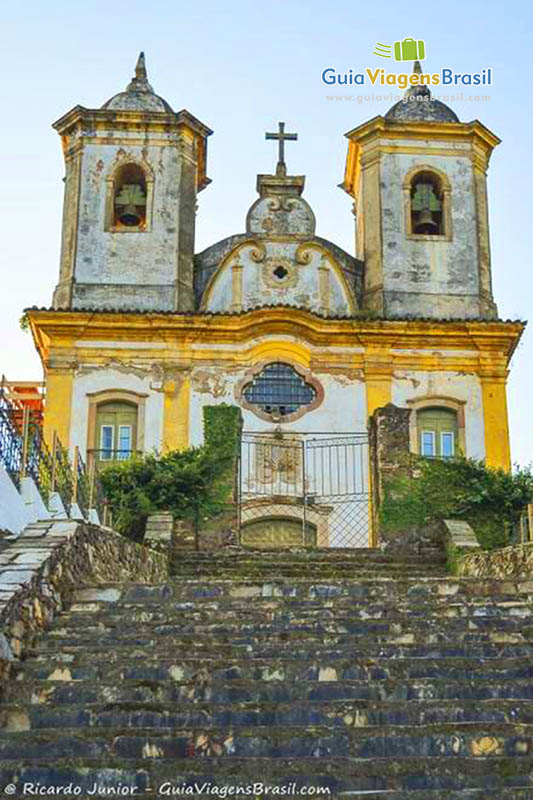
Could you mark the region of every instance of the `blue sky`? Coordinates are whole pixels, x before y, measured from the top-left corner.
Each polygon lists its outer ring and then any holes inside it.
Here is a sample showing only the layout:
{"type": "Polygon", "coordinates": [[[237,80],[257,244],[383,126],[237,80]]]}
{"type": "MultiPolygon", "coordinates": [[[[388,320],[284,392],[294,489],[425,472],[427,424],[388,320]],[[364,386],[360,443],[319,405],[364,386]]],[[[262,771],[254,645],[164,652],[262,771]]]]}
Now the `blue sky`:
{"type": "MultiPolygon", "coordinates": [[[[200,3],[129,0],[125,3],[93,2],[28,2],[4,8],[2,30],[3,185],[0,197],[2,226],[1,245],[0,337],[3,344],[0,369],[13,379],[41,378],[41,369],[29,337],[17,329],[22,307],[48,304],[57,278],[61,222],[63,165],[59,139],[49,125],[75,104],[96,108],[130,81],[138,51],[145,50],[151,85],[177,110],[184,107],[215,130],[209,142],[208,174],[214,182],[199,197],[197,250],[231,233],[243,231],[245,212],[255,197],[255,174],[273,170],[276,146],[263,138],[281,120],[299,133],[299,142],[286,145],[289,171],[307,174],[306,196],[317,216],[317,233],[354,252],[351,199],[336,187],[342,179],[346,148],[345,131],[388,109],[390,102],[328,102],[326,95],[352,93],[323,86],[320,73],[328,66],[341,72],[394,64],[371,55],[376,42],[391,43],[405,37],[425,39],[427,52],[424,68],[433,73],[445,65],[461,73],[493,67],[490,101],[450,103],[463,121],[479,118],[504,141],[493,154],[488,178],[494,289],[502,318],[529,318],[533,305],[533,277],[530,252],[532,194],[531,143],[532,10],[529,3],[448,2],[444,5],[428,4],[409,14],[403,4],[305,0],[272,0],[268,3],[204,0],[200,3]]],[[[523,464],[533,461],[533,427],[528,416],[532,396],[533,331],[527,331],[513,361],[509,392],[513,460],[523,464]]],[[[371,94],[372,90],[360,87],[353,94],[371,94]]]]}

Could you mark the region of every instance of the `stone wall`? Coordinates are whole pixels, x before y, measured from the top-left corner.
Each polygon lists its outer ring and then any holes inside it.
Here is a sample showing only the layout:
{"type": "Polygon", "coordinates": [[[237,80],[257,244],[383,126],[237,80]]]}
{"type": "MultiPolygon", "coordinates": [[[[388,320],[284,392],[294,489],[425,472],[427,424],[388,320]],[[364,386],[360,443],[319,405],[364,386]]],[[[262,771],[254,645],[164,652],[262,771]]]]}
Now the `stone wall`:
{"type": "Polygon", "coordinates": [[[496,578],[515,577],[524,578],[533,577],[533,542],[490,551],[480,551],[466,555],[458,561],[458,575],[462,577],[492,577],[496,578]]]}
{"type": "Polygon", "coordinates": [[[0,673],[3,678],[9,673],[9,663],[23,656],[37,634],[49,627],[55,616],[69,604],[74,591],[87,583],[119,583],[129,580],[151,583],[164,581],[168,573],[167,557],[132,542],[110,530],[73,521],[46,521],[32,524],[18,537],[7,537],[3,539],[4,548],[0,554],[0,673]]]}

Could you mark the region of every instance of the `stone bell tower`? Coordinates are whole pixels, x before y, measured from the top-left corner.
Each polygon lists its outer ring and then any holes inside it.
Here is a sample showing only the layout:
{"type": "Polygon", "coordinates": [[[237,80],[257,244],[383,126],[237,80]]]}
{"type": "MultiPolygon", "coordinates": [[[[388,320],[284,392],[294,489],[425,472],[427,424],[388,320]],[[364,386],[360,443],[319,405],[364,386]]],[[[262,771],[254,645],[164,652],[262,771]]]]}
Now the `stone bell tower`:
{"type": "Polygon", "coordinates": [[[135,76],[124,91],[114,96],[97,111],[76,106],[53,125],[61,136],[66,168],[60,274],[53,301],[54,307],[64,309],[130,309],[167,311],[194,309],[193,280],[194,234],[197,193],[209,183],[206,173],[207,137],[213,132],[184,109],[176,113],[165,100],[155,94],[147,78],[144,56],[141,52],[135,70],[135,76]]]}
{"type": "Polygon", "coordinates": [[[498,317],[492,294],[486,178],[490,155],[500,140],[478,121],[463,123],[449,107],[432,97],[419,63],[415,63],[414,75],[421,83],[408,88],[403,98],[384,115],[371,119],[348,133],[349,149],[343,187],[355,200],[357,256],[364,261],[364,284],[363,307],[385,318],[409,316],[458,319],[498,317]]]}

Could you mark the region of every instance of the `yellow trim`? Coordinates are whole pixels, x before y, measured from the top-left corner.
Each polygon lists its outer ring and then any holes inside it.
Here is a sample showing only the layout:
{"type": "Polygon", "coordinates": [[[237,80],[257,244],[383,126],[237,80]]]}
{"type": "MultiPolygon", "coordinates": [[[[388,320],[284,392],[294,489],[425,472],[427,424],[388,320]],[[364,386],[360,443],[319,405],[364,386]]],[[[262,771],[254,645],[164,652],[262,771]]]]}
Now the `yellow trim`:
{"type": "Polygon", "coordinates": [[[403,122],[392,122],[379,115],[345,134],[349,140],[344,179],[341,186],[347,193],[356,198],[359,193],[359,175],[361,166],[380,160],[382,153],[415,153],[419,155],[441,155],[454,157],[461,156],[471,159],[486,171],[492,151],[500,142],[499,138],[477,120],[469,123],[403,122]],[[450,142],[451,147],[431,147],[427,142],[450,142]],[[410,144],[405,140],[412,141],[417,140],[420,144],[410,144]],[[390,140],[395,140],[399,144],[390,144],[390,140]]]}
{"type": "Polygon", "coordinates": [[[163,446],[164,451],[187,449],[190,444],[189,420],[190,414],[190,378],[185,376],[179,384],[175,381],[170,381],[165,385],[164,392],[163,446]]]}
{"type": "Polygon", "coordinates": [[[63,446],[68,447],[70,443],[70,428],[72,401],[73,379],[73,372],[59,371],[49,371],[46,376],[46,400],[43,430],[45,440],[50,447],[52,443],[55,430],[63,446]]]}
{"type": "Polygon", "coordinates": [[[487,466],[495,468],[500,468],[507,471],[511,471],[511,459],[509,437],[506,389],[506,378],[501,376],[482,376],[481,381],[482,385],[483,407],[485,434],[485,458],[487,466]]]}

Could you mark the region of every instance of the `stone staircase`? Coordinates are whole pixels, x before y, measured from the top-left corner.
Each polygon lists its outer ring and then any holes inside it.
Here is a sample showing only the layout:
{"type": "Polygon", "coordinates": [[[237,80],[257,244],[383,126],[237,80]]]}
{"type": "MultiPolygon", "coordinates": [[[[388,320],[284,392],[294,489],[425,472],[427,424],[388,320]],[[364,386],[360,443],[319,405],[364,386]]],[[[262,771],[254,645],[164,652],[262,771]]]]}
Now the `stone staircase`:
{"type": "Polygon", "coordinates": [[[23,785],[65,788],[54,796],[92,797],[100,795],[156,797],[174,796],[229,797],[222,787],[246,787],[256,782],[285,788],[285,794],[266,794],[257,787],[248,797],[314,797],[431,800],[523,800],[533,797],[533,582],[447,578],[442,565],[426,556],[400,561],[371,550],[280,552],[181,553],[174,562],[175,576],[163,585],[127,584],[80,588],[74,604],[39,641],[4,690],[0,744],[0,788],[13,784],[12,796],[32,796],[23,785]]]}

